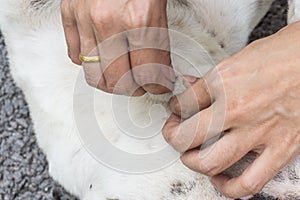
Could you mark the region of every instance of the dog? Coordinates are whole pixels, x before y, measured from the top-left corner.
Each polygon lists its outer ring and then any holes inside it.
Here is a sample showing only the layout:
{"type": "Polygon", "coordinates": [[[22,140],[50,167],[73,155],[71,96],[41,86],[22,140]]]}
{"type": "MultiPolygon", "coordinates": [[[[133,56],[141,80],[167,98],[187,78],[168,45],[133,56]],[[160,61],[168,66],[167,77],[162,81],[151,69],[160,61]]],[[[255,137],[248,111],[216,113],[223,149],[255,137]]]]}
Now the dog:
{"type": "MultiPolygon", "coordinates": [[[[146,94],[142,97],[127,97],[109,94],[91,88],[85,82],[81,68],[71,63],[67,55],[60,14],[60,0],[0,0],[0,28],[5,37],[12,74],[17,84],[23,91],[28,103],[35,130],[38,143],[47,157],[50,175],[70,192],[82,200],[142,200],[227,199],[212,186],[207,176],[190,171],[180,161],[177,154],[170,149],[161,136],[161,128],[170,113],[167,102],[171,94],[161,95],[146,94]],[[146,138],[154,126],[156,133],[155,138],[146,138]],[[142,140],[128,136],[137,132],[144,138],[142,140]],[[93,126],[101,130],[101,135],[94,134],[93,126]],[[136,129],[134,122],[139,123],[136,129]]],[[[272,0],[248,0],[244,1],[230,0],[168,0],[167,10],[170,33],[171,57],[174,68],[178,74],[189,74],[199,77],[225,58],[239,51],[247,44],[248,36],[270,7],[272,0]]],[[[300,199],[300,155],[288,165],[272,180],[263,188],[262,192],[273,197],[284,199],[300,199]]],[[[226,172],[232,176],[237,176],[256,156],[250,153],[226,172]]],[[[300,0],[290,1],[289,22],[300,20],[300,0]]],[[[175,84],[178,92],[184,90],[183,79],[177,78],[175,84]]]]}

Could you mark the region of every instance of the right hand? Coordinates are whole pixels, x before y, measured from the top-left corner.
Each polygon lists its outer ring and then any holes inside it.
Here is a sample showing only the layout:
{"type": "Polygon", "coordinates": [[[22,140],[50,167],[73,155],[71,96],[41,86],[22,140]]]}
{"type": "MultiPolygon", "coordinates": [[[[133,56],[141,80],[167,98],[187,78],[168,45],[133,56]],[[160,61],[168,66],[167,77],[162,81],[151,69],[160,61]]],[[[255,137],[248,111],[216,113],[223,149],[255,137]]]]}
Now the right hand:
{"type": "Polygon", "coordinates": [[[100,55],[101,59],[101,63],[84,63],[85,76],[87,81],[90,85],[106,92],[135,96],[139,96],[147,92],[156,94],[160,94],[172,91],[175,77],[171,64],[169,49],[169,42],[166,9],[167,0],[62,0],[61,5],[62,19],[68,48],[69,56],[73,62],[79,65],[83,63],[79,60],[79,54],[87,56],[93,56],[100,55]],[[156,27],[161,29],[148,29],[145,27],[156,27]]]}

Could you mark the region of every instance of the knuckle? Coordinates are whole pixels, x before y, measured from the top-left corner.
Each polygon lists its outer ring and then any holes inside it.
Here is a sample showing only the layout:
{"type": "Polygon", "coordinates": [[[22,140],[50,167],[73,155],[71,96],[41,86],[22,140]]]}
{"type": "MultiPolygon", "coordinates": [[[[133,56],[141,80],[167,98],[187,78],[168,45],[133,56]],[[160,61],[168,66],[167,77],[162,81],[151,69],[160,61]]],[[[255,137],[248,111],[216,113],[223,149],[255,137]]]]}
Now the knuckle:
{"type": "Polygon", "coordinates": [[[109,10],[101,10],[101,12],[100,13],[98,9],[92,9],[90,13],[90,16],[92,23],[99,27],[101,27],[105,25],[106,24],[110,23],[112,20],[113,13],[109,10]]]}
{"type": "Polygon", "coordinates": [[[68,27],[72,28],[72,27],[76,26],[76,24],[73,18],[69,17],[71,18],[67,18],[63,19],[63,25],[64,27],[68,27]]]}
{"type": "Polygon", "coordinates": [[[81,10],[78,10],[75,15],[76,15],[77,20],[80,22],[86,21],[87,20],[86,13],[81,10]]]}
{"type": "Polygon", "coordinates": [[[248,178],[244,178],[244,180],[243,178],[240,184],[242,189],[246,191],[248,193],[252,195],[253,195],[259,192],[262,188],[261,184],[255,182],[247,179],[248,178]]]}
{"type": "Polygon", "coordinates": [[[248,112],[245,111],[245,107],[246,103],[242,98],[235,98],[230,100],[229,100],[226,105],[226,116],[227,114],[226,120],[226,124],[239,121],[243,118],[244,114],[248,112]]]}
{"type": "Polygon", "coordinates": [[[70,27],[76,25],[74,16],[72,12],[72,9],[70,4],[71,4],[69,0],[62,0],[61,3],[61,14],[63,25],[66,27],[70,27]]]}
{"type": "Polygon", "coordinates": [[[76,25],[74,17],[68,12],[62,11],[62,17],[63,25],[66,27],[71,27],[75,25],[76,25]]]}

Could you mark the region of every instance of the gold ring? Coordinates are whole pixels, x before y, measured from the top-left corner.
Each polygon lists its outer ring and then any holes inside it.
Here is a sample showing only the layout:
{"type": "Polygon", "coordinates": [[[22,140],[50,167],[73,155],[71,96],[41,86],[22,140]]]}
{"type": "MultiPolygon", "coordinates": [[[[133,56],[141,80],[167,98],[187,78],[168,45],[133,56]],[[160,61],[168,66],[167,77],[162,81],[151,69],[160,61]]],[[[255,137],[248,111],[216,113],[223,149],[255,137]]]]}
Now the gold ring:
{"type": "Polygon", "coordinates": [[[94,62],[100,62],[101,61],[100,56],[83,56],[81,53],[79,56],[79,59],[83,62],[89,63],[94,62]]]}

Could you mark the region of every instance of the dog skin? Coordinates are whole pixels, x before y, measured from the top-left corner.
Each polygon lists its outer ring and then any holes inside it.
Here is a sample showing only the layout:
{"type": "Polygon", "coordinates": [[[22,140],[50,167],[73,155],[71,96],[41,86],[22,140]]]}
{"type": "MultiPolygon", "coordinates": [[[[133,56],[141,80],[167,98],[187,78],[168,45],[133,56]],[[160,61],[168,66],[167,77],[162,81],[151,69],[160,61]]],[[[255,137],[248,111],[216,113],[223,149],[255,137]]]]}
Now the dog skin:
{"type": "MultiPolygon", "coordinates": [[[[227,199],[216,191],[206,176],[191,171],[177,161],[160,170],[151,173],[135,174],[122,173],[98,162],[88,151],[83,144],[79,136],[77,124],[78,120],[84,123],[90,122],[85,113],[90,112],[84,102],[75,102],[73,100],[86,93],[76,93],[76,84],[87,85],[80,77],[81,68],[72,64],[67,55],[60,15],[60,0],[0,0],[0,27],[5,37],[8,51],[12,75],[17,84],[23,91],[29,106],[34,125],[38,143],[46,155],[49,162],[49,171],[52,177],[65,187],[69,191],[80,198],[90,200],[94,199],[147,200],[220,199],[227,199]],[[75,116],[75,111],[82,114],[75,116]]],[[[192,70],[192,65],[201,68],[211,68],[225,58],[237,52],[247,44],[249,34],[266,12],[271,4],[271,0],[224,1],[214,0],[169,0],[168,5],[168,18],[169,28],[191,38],[199,44],[202,48],[191,46],[186,41],[178,40],[177,34],[170,34],[171,52],[177,52],[171,55],[173,66],[179,74],[200,75],[192,70]],[[180,57],[187,56],[190,63],[180,57]]],[[[121,134],[113,118],[114,112],[111,108],[111,98],[118,103],[129,101],[133,119],[148,120],[144,113],[149,113],[154,105],[161,104],[169,114],[167,102],[171,94],[156,96],[147,94],[142,97],[134,98],[114,96],[100,91],[96,91],[94,112],[98,123],[104,131],[104,135],[116,146],[123,148],[130,152],[147,152],[165,144],[162,137],[149,141],[144,142],[131,140],[121,134]]],[[[271,181],[264,188],[262,192],[271,196],[283,199],[300,199],[300,158],[299,156],[287,166],[271,181]]],[[[255,155],[249,154],[238,163],[226,171],[229,175],[236,176],[254,159],[255,155]]],[[[299,20],[300,6],[299,0],[290,2],[289,21],[293,22],[299,20]]],[[[157,110],[152,110],[152,114],[160,121],[164,122],[167,117],[157,110]]],[[[178,78],[176,84],[179,93],[183,87],[182,79],[178,78]]]]}

